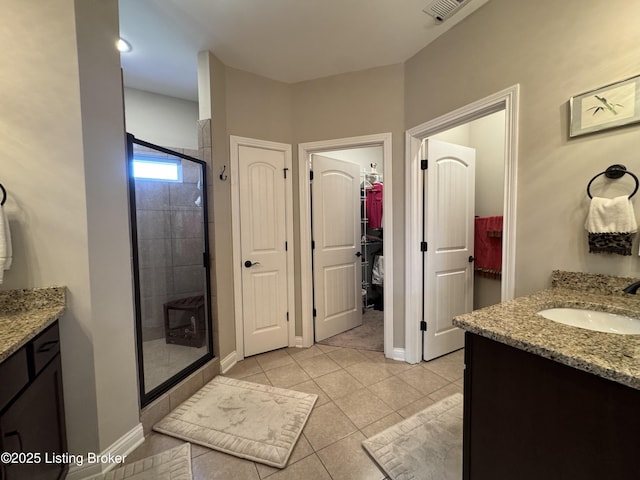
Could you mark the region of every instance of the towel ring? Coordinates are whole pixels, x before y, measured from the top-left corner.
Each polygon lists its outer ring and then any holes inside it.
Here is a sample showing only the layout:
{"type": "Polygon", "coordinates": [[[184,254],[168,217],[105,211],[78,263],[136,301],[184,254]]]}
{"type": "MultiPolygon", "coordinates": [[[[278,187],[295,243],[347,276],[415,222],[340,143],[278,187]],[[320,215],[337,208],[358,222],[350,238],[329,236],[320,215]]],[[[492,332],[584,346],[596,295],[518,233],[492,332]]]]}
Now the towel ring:
{"type": "Polygon", "coordinates": [[[593,198],[590,192],[590,187],[594,180],[600,176],[603,175],[610,179],[617,179],[621,178],[624,174],[628,174],[634,178],[635,182],[635,187],[633,191],[628,198],[631,199],[637,192],[640,186],[640,182],[637,176],[633,173],[627,170],[625,166],[620,164],[615,164],[610,166],[604,171],[594,176],[590,181],[587,186],[587,193],[590,199],[593,198]]]}
{"type": "Polygon", "coordinates": [[[2,199],[0,202],[0,206],[4,205],[6,201],[7,197],[7,193],[5,189],[1,183],[0,185],[0,189],[2,193],[2,199]]]}

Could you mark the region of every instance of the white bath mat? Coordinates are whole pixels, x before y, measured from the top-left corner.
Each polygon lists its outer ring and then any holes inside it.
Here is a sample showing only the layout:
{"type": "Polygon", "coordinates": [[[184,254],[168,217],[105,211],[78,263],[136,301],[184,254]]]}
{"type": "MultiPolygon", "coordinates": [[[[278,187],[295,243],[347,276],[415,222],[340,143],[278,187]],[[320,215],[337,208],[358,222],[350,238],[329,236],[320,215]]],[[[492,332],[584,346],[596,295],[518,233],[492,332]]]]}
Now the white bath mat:
{"type": "Polygon", "coordinates": [[[200,390],[153,427],[156,431],[223,452],[279,468],[284,468],[298,439],[316,401],[318,395],[299,392],[218,376],[200,390]]]}
{"type": "Polygon", "coordinates": [[[440,401],[433,405],[374,436],[364,441],[363,446],[377,463],[392,480],[460,480],[462,476],[462,438],[463,396],[457,393],[440,401]]]}
{"type": "Polygon", "coordinates": [[[108,472],[101,477],[104,480],[192,480],[191,457],[191,451],[189,442],[185,444],[147,458],[119,467],[108,472]]]}

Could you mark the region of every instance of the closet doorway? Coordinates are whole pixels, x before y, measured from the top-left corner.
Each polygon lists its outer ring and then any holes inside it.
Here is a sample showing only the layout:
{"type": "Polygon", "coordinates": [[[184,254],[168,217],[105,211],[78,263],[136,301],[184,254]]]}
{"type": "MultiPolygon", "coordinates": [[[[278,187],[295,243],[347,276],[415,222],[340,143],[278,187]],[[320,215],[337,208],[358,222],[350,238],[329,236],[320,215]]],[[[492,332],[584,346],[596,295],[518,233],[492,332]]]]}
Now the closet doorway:
{"type": "Polygon", "coordinates": [[[382,351],[392,358],[392,283],[390,276],[392,271],[391,167],[391,134],[383,134],[299,145],[300,171],[300,202],[302,261],[302,302],[303,346],[310,346],[315,342],[382,351]],[[327,262],[328,255],[349,255],[338,262],[327,262]],[[335,215],[335,222],[331,221],[331,214],[335,215]]]}
{"type": "MultiPolygon", "coordinates": [[[[515,269],[515,249],[517,154],[517,138],[519,85],[515,85],[466,106],[408,130],[406,138],[406,218],[407,230],[406,234],[405,333],[405,354],[407,363],[417,363],[432,357],[430,352],[423,352],[424,336],[430,332],[421,331],[421,320],[430,321],[425,316],[423,299],[425,290],[434,286],[425,285],[424,269],[425,255],[423,244],[427,240],[427,249],[432,247],[430,240],[424,238],[425,213],[421,199],[426,175],[421,175],[423,160],[427,160],[427,169],[433,160],[424,158],[425,139],[441,134],[439,139],[454,140],[446,135],[447,131],[482,118],[490,118],[493,114],[500,112],[504,140],[497,146],[502,150],[501,175],[489,174],[489,179],[480,181],[489,185],[502,185],[498,200],[502,208],[501,212],[492,208],[486,211],[484,215],[503,217],[500,233],[501,247],[501,257],[500,280],[490,279],[493,284],[488,291],[478,292],[474,308],[501,301],[508,301],[514,297],[515,269]]],[[[482,211],[476,210],[477,216],[482,211]]]]}

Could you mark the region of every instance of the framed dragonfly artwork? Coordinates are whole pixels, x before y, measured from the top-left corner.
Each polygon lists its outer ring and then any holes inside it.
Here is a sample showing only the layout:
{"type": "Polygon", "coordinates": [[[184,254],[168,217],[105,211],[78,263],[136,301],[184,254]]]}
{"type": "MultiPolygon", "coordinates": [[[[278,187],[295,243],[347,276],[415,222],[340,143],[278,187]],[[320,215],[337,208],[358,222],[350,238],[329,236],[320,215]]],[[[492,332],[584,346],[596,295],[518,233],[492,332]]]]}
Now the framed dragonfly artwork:
{"type": "Polygon", "coordinates": [[[569,102],[570,108],[570,123],[569,136],[573,137],[640,122],[640,75],[631,78],[604,86],[572,97],[569,102]]]}

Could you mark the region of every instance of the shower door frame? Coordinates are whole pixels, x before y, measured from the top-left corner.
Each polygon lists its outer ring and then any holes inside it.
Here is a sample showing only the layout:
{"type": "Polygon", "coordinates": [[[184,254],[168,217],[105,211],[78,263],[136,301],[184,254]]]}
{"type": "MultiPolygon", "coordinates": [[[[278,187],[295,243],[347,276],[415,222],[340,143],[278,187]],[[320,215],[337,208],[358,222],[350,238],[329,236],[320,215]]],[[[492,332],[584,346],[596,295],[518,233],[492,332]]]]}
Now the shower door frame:
{"type": "Polygon", "coordinates": [[[134,294],[136,349],[140,408],[144,407],[179,383],[191,374],[214,358],[211,294],[210,255],[208,226],[207,165],[205,161],[135,138],[133,134],[127,133],[126,145],[127,149],[127,170],[129,189],[130,226],[131,232],[133,285],[134,294]],[[203,237],[204,246],[203,259],[203,267],[205,271],[205,280],[204,291],[207,352],[199,358],[149,391],[145,392],[144,362],[143,349],[139,259],[135,191],[135,179],[133,175],[133,144],[142,146],[199,164],[202,169],[203,237]]]}

